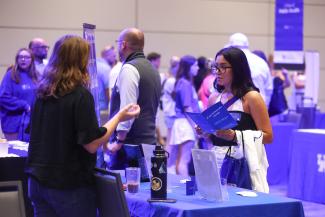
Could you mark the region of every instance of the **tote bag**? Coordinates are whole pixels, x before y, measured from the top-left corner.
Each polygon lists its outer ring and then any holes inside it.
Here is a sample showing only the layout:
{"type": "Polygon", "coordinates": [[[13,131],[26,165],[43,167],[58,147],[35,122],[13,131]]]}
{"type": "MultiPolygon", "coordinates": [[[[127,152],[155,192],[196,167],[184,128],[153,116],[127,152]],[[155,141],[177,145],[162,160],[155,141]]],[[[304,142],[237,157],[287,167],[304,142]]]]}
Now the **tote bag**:
{"type": "MultiPolygon", "coordinates": [[[[222,178],[226,179],[228,184],[231,185],[242,188],[248,189],[252,189],[252,185],[251,181],[249,168],[248,163],[245,157],[245,150],[244,150],[243,150],[244,155],[242,158],[238,159],[235,158],[230,155],[231,151],[231,146],[230,146],[226,154],[222,165],[220,174],[222,178]]],[[[244,146],[243,136],[242,134],[243,148],[244,149],[244,146]]]]}

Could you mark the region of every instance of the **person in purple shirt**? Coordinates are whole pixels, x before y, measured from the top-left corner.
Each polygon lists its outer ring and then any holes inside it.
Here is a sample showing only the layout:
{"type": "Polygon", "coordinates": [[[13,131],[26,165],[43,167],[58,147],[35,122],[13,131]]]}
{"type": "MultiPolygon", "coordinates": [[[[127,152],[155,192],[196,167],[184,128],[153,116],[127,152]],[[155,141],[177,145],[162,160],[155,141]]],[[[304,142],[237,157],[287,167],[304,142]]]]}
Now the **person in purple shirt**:
{"type": "Polygon", "coordinates": [[[185,114],[185,112],[199,112],[198,98],[192,82],[193,75],[197,73],[198,68],[196,58],[192,56],[186,55],[181,58],[176,76],[175,86],[172,95],[175,101],[175,108],[176,118],[173,125],[171,132],[171,136],[170,141],[167,147],[170,156],[168,164],[168,173],[175,173],[183,175],[188,175],[188,165],[191,159],[191,148],[193,148],[196,140],[195,134],[193,130],[192,123],[185,114]]]}
{"type": "Polygon", "coordinates": [[[27,141],[29,140],[29,136],[25,134],[25,130],[29,122],[31,108],[35,99],[35,92],[37,79],[37,75],[34,62],[34,56],[31,50],[26,48],[18,49],[15,59],[15,63],[13,66],[9,67],[1,83],[0,90],[0,106],[1,124],[2,130],[7,140],[18,140],[16,139],[27,141]]]}

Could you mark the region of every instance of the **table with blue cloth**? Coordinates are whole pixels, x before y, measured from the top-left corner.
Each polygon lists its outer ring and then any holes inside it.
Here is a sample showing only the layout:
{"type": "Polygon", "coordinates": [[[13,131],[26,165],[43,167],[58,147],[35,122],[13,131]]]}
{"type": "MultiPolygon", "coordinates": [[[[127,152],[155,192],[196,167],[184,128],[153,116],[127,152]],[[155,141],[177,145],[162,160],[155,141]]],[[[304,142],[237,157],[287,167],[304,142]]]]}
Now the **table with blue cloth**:
{"type": "Polygon", "coordinates": [[[201,217],[205,216],[232,217],[284,217],[304,217],[304,213],[302,203],[298,200],[261,193],[257,193],[258,197],[244,197],[236,194],[236,192],[245,190],[238,188],[228,186],[229,201],[221,202],[211,202],[203,199],[196,195],[186,196],[186,189],[185,184],[180,183],[176,176],[169,176],[168,194],[168,198],[173,198],[178,201],[175,203],[168,203],[158,202],[150,203],[146,201],[150,196],[150,183],[141,183],[140,193],[132,194],[126,192],[126,196],[131,216],[144,217],[162,216],[167,217],[175,216],[180,217],[201,217]]]}
{"type": "Polygon", "coordinates": [[[269,164],[269,167],[267,173],[267,178],[269,185],[283,184],[287,184],[288,180],[289,172],[289,158],[290,154],[289,150],[291,137],[293,130],[297,129],[297,125],[293,123],[279,122],[272,124],[273,132],[273,140],[272,144],[265,144],[265,147],[269,164]]]}
{"type": "Polygon", "coordinates": [[[293,132],[292,142],[291,147],[290,167],[288,187],[288,196],[304,200],[311,201],[319,203],[325,203],[325,129],[301,129],[293,132]]]}
{"type": "Polygon", "coordinates": [[[316,111],[315,118],[315,128],[320,129],[325,129],[325,113],[317,112],[316,111]]]}
{"type": "Polygon", "coordinates": [[[27,217],[32,217],[34,216],[32,207],[31,202],[28,197],[28,187],[27,180],[28,178],[24,171],[26,164],[26,159],[28,151],[28,144],[18,141],[10,141],[8,151],[8,157],[0,157],[0,181],[14,181],[18,180],[22,181],[22,183],[24,198],[26,214],[27,217]]]}

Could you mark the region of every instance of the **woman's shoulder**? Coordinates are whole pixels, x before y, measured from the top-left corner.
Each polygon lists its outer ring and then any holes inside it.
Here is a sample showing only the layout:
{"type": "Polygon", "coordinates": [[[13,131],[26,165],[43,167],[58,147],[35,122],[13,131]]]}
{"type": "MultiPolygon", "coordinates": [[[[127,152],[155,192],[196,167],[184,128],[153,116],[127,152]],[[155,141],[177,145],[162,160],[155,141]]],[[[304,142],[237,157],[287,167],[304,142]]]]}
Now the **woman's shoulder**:
{"type": "Polygon", "coordinates": [[[244,101],[247,101],[249,105],[253,104],[256,105],[256,103],[264,102],[264,100],[262,96],[258,91],[254,90],[251,90],[247,92],[243,97],[244,101]]]}
{"type": "Polygon", "coordinates": [[[12,72],[12,68],[8,68],[5,73],[3,77],[3,80],[7,82],[14,82],[14,81],[11,76],[12,72]]]}
{"type": "Polygon", "coordinates": [[[13,70],[13,67],[8,67],[5,73],[5,76],[10,76],[13,70]]]}
{"type": "Polygon", "coordinates": [[[193,86],[191,82],[188,80],[184,78],[181,78],[176,81],[176,85],[177,89],[184,90],[188,87],[189,87],[193,86]]]}
{"type": "Polygon", "coordinates": [[[250,90],[244,94],[245,99],[246,98],[250,98],[253,97],[253,98],[258,96],[259,95],[261,94],[256,90],[250,90]]]}
{"type": "Polygon", "coordinates": [[[78,98],[82,98],[86,97],[87,98],[92,97],[92,95],[90,91],[85,87],[81,85],[79,85],[75,87],[70,93],[65,96],[68,96],[78,98]]]}
{"type": "Polygon", "coordinates": [[[218,97],[218,95],[219,97],[221,93],[220,93],[217,91],[214,92],[210,94],[212,95],[210,95],[208,100],[208,104],[211,105],[215,104],[218,97]]]}
{"type": "Polygon", "coordinates": [[[218,97],[221,93],[217,91],[213,92],[212,92],[210,96],[211,97],[218,97]]]}
{"type": "Polygon", "coordinates": [[[179,77],[178,83],[187,84],[191,84],[191,82],[183,77],[181,77],[180,79],[179,77]]]}

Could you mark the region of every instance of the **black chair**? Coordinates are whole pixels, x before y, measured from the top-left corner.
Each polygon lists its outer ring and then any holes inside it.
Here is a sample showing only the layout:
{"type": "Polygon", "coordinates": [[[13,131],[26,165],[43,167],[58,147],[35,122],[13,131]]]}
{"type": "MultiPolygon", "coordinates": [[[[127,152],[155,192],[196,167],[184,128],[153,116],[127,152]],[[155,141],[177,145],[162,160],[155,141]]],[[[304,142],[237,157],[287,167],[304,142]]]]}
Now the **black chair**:
{"type": "Polygon", "coordinates": [[[12,217],[25,217],[25,209],[23,193],[21,181],[6,181],[4,182],[0,182],[0,214],[1,216],[12,217]]]}
{"type": "Polygon", "coordinates": [[[95,168],[95,173],[94,173],[96,185],[97,200],[99,217],[130,217],[129,211],[126,200],[120,175],[121,174],[110,171],[102,170],[104,169],[95,168]]]}

